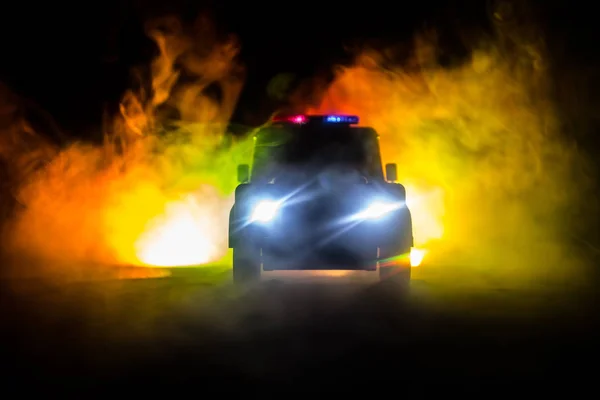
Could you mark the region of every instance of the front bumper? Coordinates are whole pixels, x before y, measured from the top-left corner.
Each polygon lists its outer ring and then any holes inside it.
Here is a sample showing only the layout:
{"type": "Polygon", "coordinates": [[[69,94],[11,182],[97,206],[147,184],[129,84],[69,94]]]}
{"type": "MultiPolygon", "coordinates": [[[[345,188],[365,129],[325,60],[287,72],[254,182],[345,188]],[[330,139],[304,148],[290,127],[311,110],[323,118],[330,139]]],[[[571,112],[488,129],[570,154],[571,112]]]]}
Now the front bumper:
{"type": "Polygon", "coordinates": [[[230,222],[230,248],[249,247],[261,249],[263,268],[267,270],[274,269],[376,269],[379,248],[384,248],[388,252],[412,247],[412,224],[409,210],[398,198],[389,194],[370,191],[366,185],[351,187],[345,191],[305,192],[286,197],[269,191],[282,190],[273,185],[251,194],[236,194],[236,203],[232,211],[230,222]],[[268,203],[284,198],[274,213],[270,215],[267,222],[256,221],[251,217],[264,199],[271,199],[268,203]],[[379,216],[365,215],[364,211],[370,208],[374,200],[378,203],[400,205],[379,216]]]}
{"type": "Polygon", "coordinates": [[[245,233],[241,239],[243,244],[261,249],[263,268],[267,270],[320,270],[329,269],[358,270],[376,270],[379,248],[394,246],[394,242],[398,242],[402,231],[408,227],[398,215],[391,215],[380,220],[344,222],[335,219],[316,222],[290,218],[272,221],[268,223],[254,223],[244,229],[245,233]]]}
{"type": "Polygon", "coordinates": [[[371,232],[363,227],[358,226],[348,229],[341,228],[320,229],[316,228],[312,229],[292,228],[274,231],[267,229],[260,232],[254,237],[256,245],[261,248],[264,269],[315,269],[375,269],[377,261],[378,243],[376,232],[371,232]]]}

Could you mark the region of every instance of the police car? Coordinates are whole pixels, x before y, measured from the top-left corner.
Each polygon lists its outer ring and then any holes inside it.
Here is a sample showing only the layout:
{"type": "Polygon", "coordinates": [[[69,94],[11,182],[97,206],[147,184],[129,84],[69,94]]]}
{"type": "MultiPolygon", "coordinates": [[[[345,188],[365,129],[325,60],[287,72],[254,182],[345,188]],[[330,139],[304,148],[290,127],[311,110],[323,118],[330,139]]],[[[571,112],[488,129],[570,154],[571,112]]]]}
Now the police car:
{"type": "Polygon", "coordinates": [[[382,280],[406,285],[410,282],[411,270],[409,256],[413,243],[413,237],[411,213],[406,204],[405,187],[397,182],[397,164],[387,164],[383,171],[377,132],[373,128],[359,126],[359,117],[350,115],[292,115],[277,117],[259,130],[254,137],[252,168],[246,164],[238,166],[238,185],[235,191],[235,201],[230,213],[229,228],[229,247],[233,249],[233,278],[235,283],[250,283],[260,279],[262,271],[287,270],[357,270],[378,271],[382,280]]]}

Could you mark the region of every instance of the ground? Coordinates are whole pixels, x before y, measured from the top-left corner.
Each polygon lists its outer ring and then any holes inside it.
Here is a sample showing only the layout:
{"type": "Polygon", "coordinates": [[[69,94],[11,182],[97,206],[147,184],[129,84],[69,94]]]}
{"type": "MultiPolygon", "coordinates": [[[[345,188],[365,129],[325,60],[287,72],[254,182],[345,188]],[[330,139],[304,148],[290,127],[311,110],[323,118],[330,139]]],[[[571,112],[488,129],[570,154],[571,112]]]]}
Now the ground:
{"type": "Polygon", "coordinates": [[[5,386],[16,386],[21,394],[32,390],[51,395],[56,390],[99,395],[103,389],[155,394],[158,389],[195,396],[241,392],[281,395],[280,387],[295,393],[332,389],[337,393],[383,393],[400,397],[407,392],[424,393],[484,390],[487,395],[515,389],[553,394],[560,389],[578,392],[594,381],[597,317],[590,294],[567,285],[541,285],[516,288],[494,282],[480,272],[479,279],[461,279],[472,271],[458,268],[452,273],[431,267],[416,268],[410,294],[388,293],[377,283],[376,272],[332,276],[272,273],[255,287],[237,291],[229,282],[231,271],[229,265],[195,269],[164,270],[166,276],[146,279],[121,279],[83,280],[59,283],[36,279],[4,280],[1,327],[5,386]]]}

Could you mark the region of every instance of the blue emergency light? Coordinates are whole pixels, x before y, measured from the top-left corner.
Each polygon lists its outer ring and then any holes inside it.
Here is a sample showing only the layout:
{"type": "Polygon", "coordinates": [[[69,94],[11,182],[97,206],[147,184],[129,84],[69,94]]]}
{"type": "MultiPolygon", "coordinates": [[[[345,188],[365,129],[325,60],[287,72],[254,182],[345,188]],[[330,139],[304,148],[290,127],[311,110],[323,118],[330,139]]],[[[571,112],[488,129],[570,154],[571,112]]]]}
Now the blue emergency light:
{"type": "Polygon", "coordinates": [[[346,115],[329,115],[324,118],[325,122],[330,123],[352,124],[356,124],[360,121],[359,120],[358,116],[346,115]]]}
{"type": "Polygon", "coordinates": [[[272,121],[282,123],[302,124],[306,124],[310,122],[320,122],[326,124],[346,124],[344,125],[358,124],[359,120],[358,116],[350,115],[339,115],[335,114],[327,115],[310,115],[298,114],[300,115],[284,116],[280,116],[274,117],[272,121]]]}

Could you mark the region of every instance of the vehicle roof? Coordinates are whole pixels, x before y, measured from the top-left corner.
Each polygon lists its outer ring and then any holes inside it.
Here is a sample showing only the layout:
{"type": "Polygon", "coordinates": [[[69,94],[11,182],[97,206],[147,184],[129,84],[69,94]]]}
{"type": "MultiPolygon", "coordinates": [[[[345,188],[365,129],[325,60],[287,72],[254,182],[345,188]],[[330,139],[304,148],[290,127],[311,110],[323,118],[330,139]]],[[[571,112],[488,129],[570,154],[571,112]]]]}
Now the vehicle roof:
{"type": "Polygon", "coordinates": [[[310,135],[317,134],[321,134],[329,132],[348,132],[357,133],[379,137],[379,135],[372,127],[345,125],[336,125],[336,126],[317,124],[306,124],[300,125],[281,123],[275,123],[260,128],[255,135],[262,137],[272,135],[276,136],[282,133],[310,135]]]}

